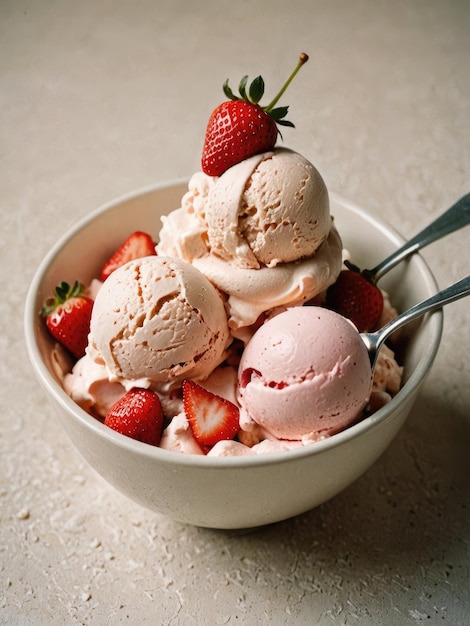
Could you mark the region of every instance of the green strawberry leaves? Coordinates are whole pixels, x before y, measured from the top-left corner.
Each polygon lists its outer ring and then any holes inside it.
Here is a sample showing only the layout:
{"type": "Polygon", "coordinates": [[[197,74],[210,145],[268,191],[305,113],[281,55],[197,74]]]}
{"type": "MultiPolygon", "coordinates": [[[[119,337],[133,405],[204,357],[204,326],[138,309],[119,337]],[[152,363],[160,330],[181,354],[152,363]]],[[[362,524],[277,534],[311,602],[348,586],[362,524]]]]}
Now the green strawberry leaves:
{"type": "Polygon", "coordinates": [[[223,87],[224,93],[229,100],[244,101],[253,105],[258,106],[270,116],[277,124],[294,128],[294,123],[284,119],[288,112],[288,106],[278,107],[274,108],[280,98],[301,67],[308,59],[308,55],[302,53],[299,58],[298,64],[274,99],[266,106],[262,106],[259,104],[264,94],[265,88],[265,84],[261,75],[257,76],[248,86],[249,75],[243,76],[238,87],[239,97],[235,94],[229,85],[228,79],[224,82],[223,87]]]}

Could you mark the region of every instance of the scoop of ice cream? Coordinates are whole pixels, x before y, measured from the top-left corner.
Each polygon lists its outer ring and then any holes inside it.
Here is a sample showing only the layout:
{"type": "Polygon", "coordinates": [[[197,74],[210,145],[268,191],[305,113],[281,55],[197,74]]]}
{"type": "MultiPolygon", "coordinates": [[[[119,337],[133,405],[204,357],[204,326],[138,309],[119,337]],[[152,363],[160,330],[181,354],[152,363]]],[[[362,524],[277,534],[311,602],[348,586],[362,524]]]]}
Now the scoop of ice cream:
{"type": "Polygon", "coordinates": [[[238,331],[255,323],[260,315],[275,308],[302,304],[314,298],[328,288],[336,279],[341,269],[342,263],[341,253],[342,243],[337,230],[332,223],[328,238],[322,243],[313,256],[296,262],[284,263],[271,268],[247,269],[236,267],[213,254],[194,258],[193,263],[217,288],[228,295],[229,325],[235,337],[244,338],[244,333],[238,331]]]}
{"type": "Polygon", "coordinates": [[[262,313],[277,307],[303,303],[312,299],[331,285],[337,277],[342,267],[342,242],[334,223],[331,223],[329,235],[312,256],[295,262],[279,264],[269,268],[264,266],[259,269],[246,269],[234,266],[220,257],[209,253],[206,245],[207,233],[200,221],[190,207],[184,206],[165,217],[164,225],[160,233],[160,241],[157,247],[159,253],[185,259],[199,269],[217,288],[228,296],[229,325],[233,331],[253,324],[262,313]]]}
{"type": "Polygon", "coordinates": [[[104,363],[107,369],[109,380],[166,390],[186,377],[205,378],[223,360],[225,349],[230,341],[224,304],[218,292],[198,270],[182,260],[153,256],[132,261],[113,272],[104,283],[96,298],[91,321],[88,354],[97,361],[104,363]]]}
{"type": "Polygon", "coordinates": [[[330,215],[327,190],[317,170],[304,157],[285,149],[278,149],[248,159],[229,169],[219,178],[213,178],[197,172],[191,179],[181,207],[162,218],[163,226],[159,234],[158,253],[181,258],[193,264],[221,291],[228,295],[229,325],[235,336],[245,340],[245,328],[253,324],[262,313],[277,307],[303,303],[314,298],[325,290],[336,280],[342,265],[342,241],[330,215]]]}
{"type": "Polygon", "coordinates": [[[261,326],[246,346],[240,362],[238,400],[241,407],[240,419],[241,427],[253,421],[278,439],[298,440],[305,436],[319,433],[331,434],[339,431],[358,418],[368,401],[372,383],[371,367],[367,350],[355,327],[347,320],[334,312],[320,307],[307,306],[287,309],[261,326]]]}
{"type": "Polygon", "coordinates": [[[327,188],[319,172],[309,161],[299,154],[287,149],[279,148],[273,151],[254,156],[230,168],[207,188],[205,211],[209,247],[212,253],[238,267],[256,269],[262,266],[274,267],[280,263],[287,263],[312,256],[330,232],[331,222],[327,188]]]}

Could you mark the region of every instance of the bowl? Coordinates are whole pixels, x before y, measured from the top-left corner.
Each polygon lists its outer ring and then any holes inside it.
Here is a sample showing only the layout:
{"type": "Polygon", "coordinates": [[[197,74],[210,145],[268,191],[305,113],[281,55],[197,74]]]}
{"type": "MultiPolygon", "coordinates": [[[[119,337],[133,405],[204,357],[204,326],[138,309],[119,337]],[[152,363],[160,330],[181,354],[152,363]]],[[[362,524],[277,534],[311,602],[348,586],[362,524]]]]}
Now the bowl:
{"type": "MultiPolygon", "coordinates": [[[[372,466],[394,438],[408,416],[417,395],[431,368],[440,343],[442,328],[442,311],[433,313],[407,327],[400,358],[404,367],[403,387],[391,402],[366,419],[329,438],[299,449],[246,457],[218,458],[182,454],[157,448],[128,438],[110,429],[84,411],[67,396],[55,375],[51,357],[53,342],[39,313],[43,302],[63,279],[70,282],[78,279],[87,284],[118,245],[133,231],[139,229],[158,234],[161,216],[180,206],[180,200],[187,188],[186,180],[151,187],[118,199],[92,213],[67,232],[47,255],[38,268],[28,292],[25,309],[25,335],[28,353],[35,373],[69,438],[91,466],[114,487],[141,505],[183,523],[219,529],[245,529],[268,524],[287,519],[314,508],[342,491],[372,466]]],[[[371,267],[403,243],[402,237],[390,226],[335,194],[330,194],[331,210],[346,247],[360,266],[371,267]]],[[[429,268],[420,255],[414,255],[410,260],[403,262],[381,280],[381,286],[391,294],[393,303],[401,311],[435,293],[438,287],[429,268]]]]}

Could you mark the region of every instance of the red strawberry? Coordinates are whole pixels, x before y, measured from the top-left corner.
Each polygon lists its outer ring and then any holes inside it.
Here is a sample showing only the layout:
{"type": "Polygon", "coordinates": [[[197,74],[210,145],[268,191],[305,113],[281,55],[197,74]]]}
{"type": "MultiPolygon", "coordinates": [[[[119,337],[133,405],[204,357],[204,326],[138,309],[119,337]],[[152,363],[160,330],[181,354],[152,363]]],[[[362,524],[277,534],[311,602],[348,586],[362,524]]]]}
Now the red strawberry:
{"type": "Polygon", "coordinates": [[[122,434],[142,442],[157,446],[160,442],[163,424],[163,414],[161,404],[158,395],[149,389],[137,388],[132,388],[115,403],[111,406],[104,420],[105,425],[122,434]]]}
{"type": "Polygon", "coordinates": [[[218,176],[234,165],[255,154],[272,150],[276,142],[278,130],[275,121],[260,107],[244,101],[227,101],[219,105],[213,112],[208,123],[203,151],[202,168],[205,173],[212,176],[218,176]]]}
{"type": "Polygon", "coordinates": [[[309,58],[303,52],[296,67],[276,97],[266,107],[261,107],[259,103],[264,94],[264,79],[260,76],[254,79],[246,92],[248,76],[243,77],[239,85],[239,91],[240,97],[234,95],[228,84],[228,79],[223,86],[223,91],[229,99],[216,107],[210,117],[206,131],[201,161],[202,169],[205,173],[211,176],[219,176],[230,167],[253,155],[273,149],[277,139],[278,131],[277,124],[293,127],[292,123],[284,119],[288,111],[288,106],[274,108],[274,107],[300,68],[309,58]]]}
{"type": "Polygon", "coordinates": [[[331,309],[349,319],[354,323],[360,332],[366,332],[374,328],[378,321],[382,312],[383,306],[383,297],[379,288],[370,282],[359,272],[352,270],[342,270],[336,282],[327,289],[326,306],[331,309]]]}
{"type": "Polygon", "coordinates": [[[129,236],[114,253],[108,261],[104,265],[101,271],[101,280],[103,281],[115,270],[129,261],[147,256],[151,256],[156,254],[154,241],[150,235],[144,232],[136,231],[129,236]]]}
{"type": "Polygon", "coordinates": [[[195,439],[203,446],[212,446],[219,441],[233,439],[239,430],[239,409],[233,403],[210,392],[191,380],[185,380],[182,385],[184,410],[195,439]]]}
{"type": "Polygon", "coordinates": [[[46,320],[46,325],[53,337],[69,350],[77,359],[84,355],[88,340],[93,303],[92,299],[84,295],[84,286],[77,280],[71,288],[68,283],[63,281],[55,290],[55,296],[47,299],[43,306],[42,313],[46,320]]]}

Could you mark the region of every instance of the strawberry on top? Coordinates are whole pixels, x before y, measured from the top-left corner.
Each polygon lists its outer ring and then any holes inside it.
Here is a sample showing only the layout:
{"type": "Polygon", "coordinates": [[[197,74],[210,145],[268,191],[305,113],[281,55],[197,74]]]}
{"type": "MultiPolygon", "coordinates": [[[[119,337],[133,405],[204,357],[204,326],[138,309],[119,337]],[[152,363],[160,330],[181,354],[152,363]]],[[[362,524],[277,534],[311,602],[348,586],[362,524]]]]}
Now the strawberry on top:
{"type": "Polygon", "coordinates": [[[223,90],[229,100],[218,105],[211,115],[206,130],[201,162],[203,172],[211,176],[219,176],[232,166],[256,154],[274,149],[279,130],[276,125],[281,125],[293,127],[293,123],[284,119],[288,111],[288,106],[279,107],[275,106],[303,64],[309,59],[307,54],[301,53],[296,67],[275,98],[266,106],[262,107],[259,103],[264,94],[264,80],[260,75],[251,82],[247,92],[248,75],[242,78],[239,85],[239,97],[234,94],[228,84],[228,79],[223,86],[223,90]]]}

